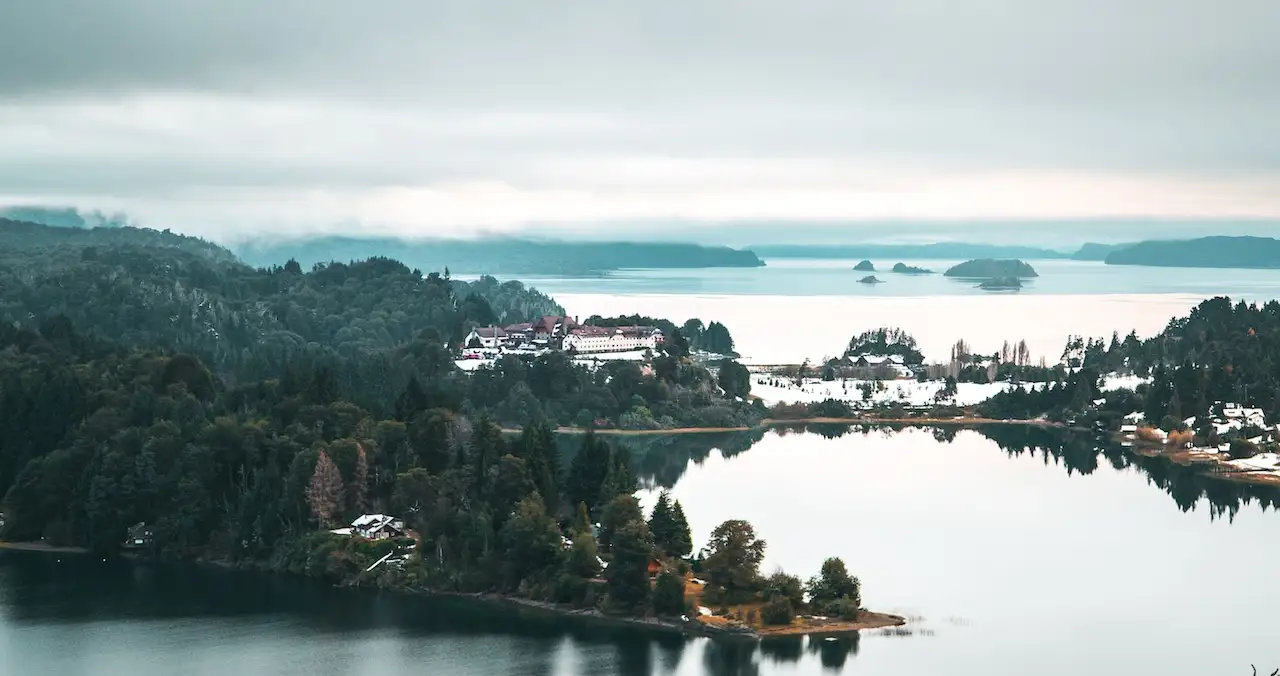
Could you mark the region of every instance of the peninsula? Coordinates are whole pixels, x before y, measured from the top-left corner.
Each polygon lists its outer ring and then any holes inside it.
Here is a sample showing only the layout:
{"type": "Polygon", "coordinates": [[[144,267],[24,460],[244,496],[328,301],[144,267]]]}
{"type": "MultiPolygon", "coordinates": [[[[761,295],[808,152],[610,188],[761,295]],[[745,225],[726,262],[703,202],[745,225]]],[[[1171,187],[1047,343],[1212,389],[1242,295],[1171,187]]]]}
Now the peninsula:
{"type": "Polygon", "coordinates": [[[979,279],[1008,278],[1033,278],[1039,276],[1031,265],[1017,259],[973,259],[952,267],[943,274],[948,277],[979,279]]]}

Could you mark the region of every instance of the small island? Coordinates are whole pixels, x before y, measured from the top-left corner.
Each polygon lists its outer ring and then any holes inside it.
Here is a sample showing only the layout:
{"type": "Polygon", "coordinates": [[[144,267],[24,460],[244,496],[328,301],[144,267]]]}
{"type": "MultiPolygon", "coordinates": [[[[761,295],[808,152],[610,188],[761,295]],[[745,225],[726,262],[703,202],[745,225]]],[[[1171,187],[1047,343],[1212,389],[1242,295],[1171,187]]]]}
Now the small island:
{"type": "Polygon", "coordinates": [[[860,279],[859,283],[863,284],[867,284],[871,285],[883,283],[883,280],[879,280],[876,276],[870,275],[860,279]]]}
{"type": "Polygon", "coordinates": [[[1037,273],[1029,264],[1017,259],[974,259],[954,266],[946,271],[943,275],[951,277],[975,279],[1014,278],[1021,279],[1038,277],[1037,273]]]}
{"type": "Polygon", "coordinates": [[[988,290],[1020,290],[1023,286],[1020,279],[1016,277],[996,277],[985,280],[979,284],[977,288],[988,290]]]}
{"type": "Polygon", "coordinates": [[[864,259],[854,266],[854,271],[859,271],[874,272],[875,268],[874,264],[869,260],[864,259]]]}
{"type": "Polygon", "coordinates": [[[933,274],[933,271],[928,269],[906,265],[905,263],[899,262],[892,267],[891,271],[898,274],[921,275],[933,274]]]}

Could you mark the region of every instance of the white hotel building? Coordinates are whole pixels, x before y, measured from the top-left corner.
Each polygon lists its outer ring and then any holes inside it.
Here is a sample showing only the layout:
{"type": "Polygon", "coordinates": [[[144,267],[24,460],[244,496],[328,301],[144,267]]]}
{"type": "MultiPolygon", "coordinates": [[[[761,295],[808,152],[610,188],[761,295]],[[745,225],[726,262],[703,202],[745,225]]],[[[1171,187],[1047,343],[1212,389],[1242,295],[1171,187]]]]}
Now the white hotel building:
{"type": "Polygon", "coordinates": [[[562,349],[566,351],[571,350],[579,354],[637,351],[654,349],[663,342],[664,337],[658,328],[636,326],[608,327],[582,326],[570,330],[563,340],[562,349]]]}

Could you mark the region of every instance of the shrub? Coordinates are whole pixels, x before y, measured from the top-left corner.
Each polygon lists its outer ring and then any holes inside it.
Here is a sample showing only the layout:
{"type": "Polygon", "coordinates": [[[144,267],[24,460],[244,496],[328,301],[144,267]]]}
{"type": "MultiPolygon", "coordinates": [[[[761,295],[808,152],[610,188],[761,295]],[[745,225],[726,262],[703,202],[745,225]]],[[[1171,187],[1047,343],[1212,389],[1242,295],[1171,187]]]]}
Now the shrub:
{"type": "Polygon", "coordinates": [[[1194,432],[1189,430],[1171,432],[1168,436],[1167,444],[1173,448],[1184,448],[1191,445],[1194,440],[1194,432]]]}
{"type": "Polygon", "coordinates": [[[794,620],[795,614],[794,609],[790,601],[783,597],[777,597],[764,605],[761,610],[761,619],[764,624],[778,626],[790,624],[794,620]]]}
{"type": "Polygon", "coordinates": [[[844,620],[850,621],[854,621],[858,618],[860,610],[859,603],[855,600],[846,596],[838,599],[829,605],[828,613],[844,620]]]}
{"type": "Polygon", "coordinates": [[[1242,439],[1235,439],[1230,442],[1229,453],[1233,459],[1243,459],[1252,457],[1260,452],[1259,446],[1249,441],[1242,439]]]}

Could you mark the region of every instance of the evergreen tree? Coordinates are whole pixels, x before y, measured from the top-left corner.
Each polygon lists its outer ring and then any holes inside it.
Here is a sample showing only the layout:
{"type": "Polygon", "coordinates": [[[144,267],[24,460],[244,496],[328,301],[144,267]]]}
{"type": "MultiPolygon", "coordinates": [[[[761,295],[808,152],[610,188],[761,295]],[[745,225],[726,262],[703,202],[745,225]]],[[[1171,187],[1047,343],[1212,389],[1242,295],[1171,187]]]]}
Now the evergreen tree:
{"type": "Polygon", "coordinates": [[[599,532],[599,543],[607,548],[611,548],[616,533],[628,523],[638,520],[643,522],[643,514],[637,501],[632,495],[618,495],[603,507],[599,532]]]}
{"type": "Polygon", "coordinates": [[[649,529],[653,537],[656,547],[663,552],[670,555],[675,537],[674,531],[675,527],[669,493],[665,490],[660,493],[651,513],[648,523],[649,529]]]}
{"type": "Polygon", "coordinates": [[[619,447],[614,451],[610,466],[601,486],[597,504],[606,505],[617,495],[633,495],[638,489],[638,484],[630,466],[629,452],[625,448],[619,447]]]}
{"type": "Polygon", "coordinates": [[[573,458],[566,484],[566,496],[571,504],[586,503],[594,513],[597,508],[603,482],[611,467],[611,456],[609,446],[589,431],[584,437],[580,450],[573,458]]]}
{"type": "Polygon", "coordinates": [[[579,503],[574,520],[570,528],[570,532],[574,534],[583,533],[591,533],[591,523],[588,509],[585,503],[579,503]]]}
{"type": "Polygon", "coordinates": [[[552,430],[544,421],[530,425],[526,425],[522,431],[520,440],[516,446],[519,456],[525,460],[539,492],[545,500],[548,513],[557,514],[560,508],[560,470],[558,454],[552,430]]]}
{"type": "Polygon", "coordinates": [[[686,612],[685,587],[683,579],[678,575],[669,571],[665,571],[658,576],[654,587],[652,604],[655,614],[662,616],[677,616],[686,612]]]}
{"type": "Polygon", "coordinates": [[[625,524],[617,533],[612,548],[612,557],[605,574],[607,585],[609,606],[619,610],[639,611],[647,605],[650,589],[648,573],[648,567],[653,551],[652,538],[643,520],[637,519],[625,524]]]}
{"type": "Polygon", "coordinates": [[[561,548],[561,536],[554,520],[546,513],[542,498],[533,492],[518,503],[512,516],[502,528],[500,536],[503,548],[502,564],[505,570],[504,578],[508,589],[516,589],[522,581],[546,579],[554,568],[561,548]]]}
{"type": "Polygon", "coordinates": [[[668,543],[669,549],[666,550],[668,555],[680,558],[688,557],[692,553],[693,545],[691,531],[680,502],[676,500],[673,505],[671,514],[672,524],[672,536],[668,543]]]}

